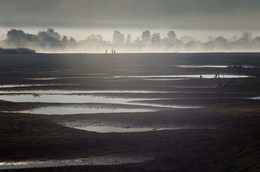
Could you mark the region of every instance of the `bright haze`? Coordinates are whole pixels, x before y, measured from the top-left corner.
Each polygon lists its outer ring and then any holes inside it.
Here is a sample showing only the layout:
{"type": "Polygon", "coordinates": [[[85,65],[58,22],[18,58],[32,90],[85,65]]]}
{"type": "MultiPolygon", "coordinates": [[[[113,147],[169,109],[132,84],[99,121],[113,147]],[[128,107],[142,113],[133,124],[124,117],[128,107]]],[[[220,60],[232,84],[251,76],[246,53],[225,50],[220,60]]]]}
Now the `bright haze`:
{"type": "Polygon", "coordinates": [[[184,51],[259,51],[260,33],[260,12],[259,8],[260,4],[260,0],[149,0],[0,0],[0,36],[2,47],[19,47],[34,48],[40,51],[53,52],[67,52],[71,51],[80,52],[105,52],[106,49],[114,48],[121,52],[140,51],[165,51],[169,52],[184,51]],[[62,47],[49,45],[49,41],[63,45],[62,47]],[[33,40],[27,37],[34,35],[33,40]],[[11,29],[15,30],[10,34],[11,29]]]}

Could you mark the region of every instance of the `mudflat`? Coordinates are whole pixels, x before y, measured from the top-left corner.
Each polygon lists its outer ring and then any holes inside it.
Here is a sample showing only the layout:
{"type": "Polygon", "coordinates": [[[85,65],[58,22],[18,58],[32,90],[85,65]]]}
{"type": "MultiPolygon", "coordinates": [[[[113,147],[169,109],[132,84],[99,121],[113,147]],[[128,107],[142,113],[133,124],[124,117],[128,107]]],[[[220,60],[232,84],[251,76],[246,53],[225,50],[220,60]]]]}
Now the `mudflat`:
{"type": "Polygon", "coordinates": [[[0,169],[20,171],[183,171],[260,171],[260,152],[259,148],[260,140],[260,122],[259,118],[260,110],[260,53],[204,53],[188,54],[174,53],[158,54],[44,54],[22,55],[0,55],[0,169]],[[90,159],[94,157],[111,157],[115,163],[94,163],[62,166],[60,162],[53,166],[34,168],[30,165],[26,168],[26,162],[48,162],[52,161],[63,162],[67,160],[90,159]],[[136,159],[120,164],[120,157],[136,159]],[[25,162],[24,170],[18,165],[25,162]]]}

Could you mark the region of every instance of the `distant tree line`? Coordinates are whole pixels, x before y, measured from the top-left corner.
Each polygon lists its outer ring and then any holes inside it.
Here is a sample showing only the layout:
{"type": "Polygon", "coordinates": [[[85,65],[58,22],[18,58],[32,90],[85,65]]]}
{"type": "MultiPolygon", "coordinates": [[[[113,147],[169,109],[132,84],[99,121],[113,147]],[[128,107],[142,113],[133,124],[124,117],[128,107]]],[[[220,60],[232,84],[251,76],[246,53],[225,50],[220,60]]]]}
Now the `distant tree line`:
{"type": "Polygon", "coordinates": [[[25,48],[21,48],[11,49],[6,49],[0,48],[0,54],[34,54],[37,52],[34,50],[29,49],[25,48]]]}
{"type": "Polygon", "coordinates": [[[41,31],[36,35],[23,32],[25,31],[12,29],[13,30],[8,31],[6,40],[4,40],[2,44],[8,47],[13,48],[18,48],[25,47],[23,48],[42,49],[61,49],[66,48],[69,46],[73,46],[76,44],[76,40],[74,38],[60,35],[60,34],[54,31],[55,30],[50,28],[45,31],[41,31]]]}
{"type": "Polygon", "coordinates": [[[260,36],[254,37],[251,32],[244,32],[239,36],[235,36],[230,39],[228,39],[222,36],[215,37],[209,36],[208,41],[206,42],[202,42],[191,36],[185,36],[178,38],[175,32],[171,29],[166,35],[166,37],[161,37],[160,33],[152,33],[148,30],[144,30],[140,36],[133,40],[130,34],[125,35],[123,32],[117,30],[113,32],[112,39],[111,41],[104,40],[102,35],[98,34],[92,34],[83,40],[77,41],[72,37],[65,36],[60,34],[52,29],[50,28],[45,31],[41,31],[36,34],[28,34],[21,30],[11,29],[7,34],[7,38],[1,42],[1,47],[16,48],[28,48],[43,51],[53,50],[54,51],[63,51],[65,50],[90,52],[88,51],[105,52],[105,50],[114,49],[124,51],[168,51],[173,52],[180,51],[260,51],[260,36]]]}

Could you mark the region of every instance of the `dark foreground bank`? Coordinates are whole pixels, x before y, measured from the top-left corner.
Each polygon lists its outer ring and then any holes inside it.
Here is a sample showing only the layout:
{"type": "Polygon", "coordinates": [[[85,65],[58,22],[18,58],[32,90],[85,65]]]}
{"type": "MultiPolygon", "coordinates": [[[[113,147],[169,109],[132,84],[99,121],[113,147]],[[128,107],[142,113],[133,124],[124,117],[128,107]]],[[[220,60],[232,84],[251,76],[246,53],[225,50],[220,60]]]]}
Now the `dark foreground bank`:
{"type": "MultiPolygon", "coordinates": [[[[254,53],[215,53],[211,54],[127,54],[105,55],[64,55],[60,54],[42,55],[1,55],[0,82],[1,86],[0,91],[0,109],[0,162],[7,162],[60,160],[86,158],[98,156],[129,156],[152,157],[150,161],[132,164],[105,166],[75,166],[50,168],[14,170],[13,171],[124,171],[176,171],[180,172],[207,171],[259,171],[260,153],[259,147],[260,143],[260,107],[259,100],[253,100],[247,98],[259,96],[260,54],[254,53]],[[167,93],[97,93],[101,96],[127,98],[167,98],[167,100],[159,100],[150,102],[165,105],[177,105],[201,106],[205,108],[191,109],[170,109],[153,112],[131,113],[82,114],[60,115],[36,115],[17,112],[42,107],[76,105],[71,103],[31,102],[14,102],[3,100],[4,96],[31,94],[25,92],[42,90],[72,91],[87,90],[135,90],[162,91],[167,93]],[[153,126],[182,126],[184,129],[129,133],[99,133],[73,129],[63,125],[72,122],[76,124],[88,124],[146,127],[153,126]],[[239,77],[235,79],[199,78],[169,79],[169,76],[182,75],[201,75],[205,76],[216,73],[242,75],[251,76],[246,78],[239,77]],[[219,86],[219,82],[225,83],[225,86],[219,86]],[[146,76],[157,76],[151,79],[146,76]],[[227,68],[232,64],[235,68],[227,68]],[[248,67],[235,67],[242,65],[248,67]],[[163,76],[168,76],[165,81],[163,76]]],[[[48,94],[33,94],[36,101],[39,97],[48,94]]],[[[90,103],[84,103],[88,106],[95,106],[90,103]]],[[[79,97],[86,94],[76,93],[79,97]]]]}

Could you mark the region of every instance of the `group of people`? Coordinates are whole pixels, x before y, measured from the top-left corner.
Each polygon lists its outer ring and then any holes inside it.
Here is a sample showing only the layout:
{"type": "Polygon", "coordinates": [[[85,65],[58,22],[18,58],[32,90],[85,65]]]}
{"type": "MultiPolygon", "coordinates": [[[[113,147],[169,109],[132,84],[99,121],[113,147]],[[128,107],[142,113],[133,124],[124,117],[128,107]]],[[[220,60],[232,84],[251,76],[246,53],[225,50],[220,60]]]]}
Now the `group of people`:
{"type": "MultiPolygon", "coordinates": [[[[116,52],[113,48],[111,51],[112,54],[115,54],[116,52]]],[[[108,54],[108,52],[109,51],[105,50],[105,53],[108,54]]]]}

